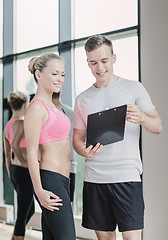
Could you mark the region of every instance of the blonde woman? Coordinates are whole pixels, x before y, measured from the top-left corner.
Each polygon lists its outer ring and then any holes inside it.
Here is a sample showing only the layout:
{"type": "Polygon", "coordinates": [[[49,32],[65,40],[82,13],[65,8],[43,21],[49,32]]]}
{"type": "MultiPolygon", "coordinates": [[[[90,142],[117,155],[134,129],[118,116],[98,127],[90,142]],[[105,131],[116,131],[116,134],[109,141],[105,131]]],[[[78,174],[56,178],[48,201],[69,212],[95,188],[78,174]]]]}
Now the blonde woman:
{"type": "Polygon", "coordinates": [[[33,188],[28,169],[27,162],[26,146],[25,141],[24,134],[23,119],[28,103],[28,97],[24,93],[20,92],[11,92],[8,97],[8,101],[10,105],[12,111],[12,115],[10,120],[8,121],[4,130],[4,142],[5,154],[6,166],[9,178],[10,178],[15,189],[17,193],[17,217],[14,230],[14,234],[11,238],[15,240],[20,240],[24,239],[25,233],[25,228],[27,223],[33,214],[34,210],[33,188]],[[14,158],[12,160],[12,150],[14,154],[14,158]]]}
{"type": "Polygon", "coordinates": [[[63,60],[57,55],[53,53],[45,53],[40,56],[31,59],[28,66],[29,70],[33,75],[38,85],[37,91],[28,108],[26,113],[24,125],[25,132],[28,162],[29,169],[35,192],[38,201],[42,209],[42,225],[43,239],[46,240],[75,240],[75,233],[73,217],[70,201],[69,192],[70,157],[70,152],[69,133],[71,126],[70,121],[66,115],[53,104],[52,97],[53,92],[59,92],[64,81],[65,70],[63,60]]]}

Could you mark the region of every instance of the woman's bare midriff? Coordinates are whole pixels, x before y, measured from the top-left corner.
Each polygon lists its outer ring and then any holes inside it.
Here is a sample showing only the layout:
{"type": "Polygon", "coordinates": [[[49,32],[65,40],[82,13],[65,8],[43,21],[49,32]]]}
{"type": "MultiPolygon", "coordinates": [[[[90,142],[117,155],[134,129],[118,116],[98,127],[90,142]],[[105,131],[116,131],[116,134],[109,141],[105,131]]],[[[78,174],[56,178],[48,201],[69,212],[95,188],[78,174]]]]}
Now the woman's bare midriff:
{"type": "Polygon", "coordinates": [[[26,148],[20,148],[20,150],[24,160],[26,161],[22,162],[15,156],[17,155],[14,155],[14,159],[12,160],[12,164],[15,165],[20,166],[26,168],[28,168],[27,157],[27,155],[26,148]]]}
{"type": "Polygon", "coordinates": [[[70,150],[69,139],[66,139],[61,141],[50,143],[41,144],[39,148],[40,148],[40,153],[41,157],[40,162],[40,169],[43,169],[55,172],[57,172],[69,178],[70,168],[70,150]]]}

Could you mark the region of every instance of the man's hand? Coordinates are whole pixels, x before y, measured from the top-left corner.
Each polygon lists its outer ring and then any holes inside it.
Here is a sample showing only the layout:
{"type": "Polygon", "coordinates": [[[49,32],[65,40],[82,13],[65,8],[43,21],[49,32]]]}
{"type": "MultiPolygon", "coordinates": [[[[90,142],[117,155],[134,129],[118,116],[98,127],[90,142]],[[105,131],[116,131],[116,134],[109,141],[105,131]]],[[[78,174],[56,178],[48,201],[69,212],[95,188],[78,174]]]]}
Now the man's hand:
{"type": "Polygon", "coordinates": [[[101,150],[103,146],[99,143],[97,143],[93,148],[93,145],[90,145],[90,146],[86,148],[86,142],[85,144],[86,134],[86,130],[78,129],[73,129],[73,144],[74,148],[78,154],[86,158],[94,158],[101,150]]]}
{"type": "Polygon", "coordinates": [[[127,105],[127,110],[126,119],[128,122],[135,123],[140,123],[142,127],[144,127],[148,132],[153,133],[159,134],[161,132],[162,128],[161,120],[160,117],[155,108],[152,109],[143,113],[140,109],[140,106],[132,105],[128,104],[130,105],[127,105]]]}
{"type": "Polygon", "coordinates": [[[145,114],[144,113],[140,111],[140,106],[132,105],[127,105],[127,110],[126,119],[128,122],[135,123],[141,123],[139,124],[143,123],[145,116],[145,114]]]}
{"type": "Polygon", "coordinates": [[[86,148],[85,153],[85,157],[88,158],[94,158],[101,150],[103,146],[104,145],[102,145],[99,143],[98,143],[93,147],[91,144],[90,146],[86,148]]]}

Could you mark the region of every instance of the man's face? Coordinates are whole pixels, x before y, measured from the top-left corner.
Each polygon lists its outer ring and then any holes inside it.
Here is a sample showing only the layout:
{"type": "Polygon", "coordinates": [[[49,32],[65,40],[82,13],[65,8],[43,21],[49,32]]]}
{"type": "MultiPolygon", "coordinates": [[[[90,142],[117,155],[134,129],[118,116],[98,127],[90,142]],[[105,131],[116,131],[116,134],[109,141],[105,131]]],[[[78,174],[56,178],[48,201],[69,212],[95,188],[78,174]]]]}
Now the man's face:
{"type": "Polygon", "coordinates": [[[104,44],[95,50],[85,53],[87,54],[87,58],[88,64],[91,70],[93,75],[96,79],[97,82],[108,82],[113,76],[113,65],[115,62],[116,58],[115,54],[112,54],[110,47],[104,44]]]}

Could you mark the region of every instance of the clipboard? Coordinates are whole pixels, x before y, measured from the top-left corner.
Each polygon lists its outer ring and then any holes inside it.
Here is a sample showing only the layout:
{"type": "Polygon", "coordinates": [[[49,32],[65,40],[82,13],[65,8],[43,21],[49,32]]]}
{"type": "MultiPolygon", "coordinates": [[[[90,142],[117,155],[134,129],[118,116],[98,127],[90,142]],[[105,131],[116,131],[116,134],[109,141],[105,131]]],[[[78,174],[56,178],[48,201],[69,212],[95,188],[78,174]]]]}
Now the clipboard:
{"type": "Polygon", "coordinates": [[[95,146],[98,143],[102,143],[100,144],[105,145],[121,141],[124,139],[124,133],[125,127],[126,115],[127,105],[122,105],[117,107],[102,111],[91,114],[88,115],[87,122],[87,130],[86,143],[86,147],[87,147],[91,145],[95,146]]]}

